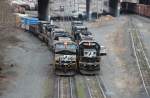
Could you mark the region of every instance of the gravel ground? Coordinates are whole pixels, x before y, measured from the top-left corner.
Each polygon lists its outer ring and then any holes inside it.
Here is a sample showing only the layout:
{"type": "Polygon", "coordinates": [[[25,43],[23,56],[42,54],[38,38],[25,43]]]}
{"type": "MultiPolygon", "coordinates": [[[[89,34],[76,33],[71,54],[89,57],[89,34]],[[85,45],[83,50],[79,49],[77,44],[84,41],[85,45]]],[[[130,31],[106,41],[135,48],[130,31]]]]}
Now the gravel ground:
{"type": "Polygon", "coordinates": [[[12,65],[14,66],[11,70],[11,76],[13,71],[13,76],[9,79],[9,83],[7,85],[9,84],[9,87],[4,91],[2,96],[0,97],[3,98],[46,98],[52,95],[50,95],[52,91],[50,91],[51,85],[53,81],[50,78],[51,72],[52,72],[50,64],[51,60],[51,54],[48,50],[47,47],[36,38],[30,34],[29,34],[26,32],[20,31],[17,35],[13,35],[19,40],[20,40],[16,45],[10,44],[6,46],[5,51],[5,55],[4,62],[8,65],[14,64],[12,65]]]}
{"type": "Polygon", "coordinates": [[[129,34],[127,31],[128,27],[126,23],[127,23],[128,19],[126,16],[123,16],[116,18],[111,21],[104,22],[104,24],[98,23],[89,23],[87,24],[92,32],[94,33],[96,41],[97,40],[102,45],[106,46],[108,51],[108,55],[107,56],[102,58],[101,70],[101,74],[100,76],[104,84],[106,90],[106,94],[112,98],[148,98],[145,92],[142,83],[141,85],[140,76],[138,71],[138,67],[136,66],[136,62],[133,55],[134,55],[132,50],[131,48],[131,44],[129,34]]]}

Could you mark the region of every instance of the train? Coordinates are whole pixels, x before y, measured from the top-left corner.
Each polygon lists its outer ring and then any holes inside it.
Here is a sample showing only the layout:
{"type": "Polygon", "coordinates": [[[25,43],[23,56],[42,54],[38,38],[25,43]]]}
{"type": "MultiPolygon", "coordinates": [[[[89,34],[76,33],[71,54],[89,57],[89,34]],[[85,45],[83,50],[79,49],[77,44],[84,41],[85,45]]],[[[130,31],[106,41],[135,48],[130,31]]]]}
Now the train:
{"type": "Polygon", "coordinates": [[[78,71],[82,74],[88,75],[92,75],[99,74],[100,70],[101,56],[107,55],[106,54],[106,52],[102,52],[100,51],[105,49],[104,46],[102,46],[95,40],[92,34],[88,29],[87,27],[82,24],[84,23],[78,22],[73,22],[72,25],[73,23],[72,27],[73,25],[72,29],[72,33],[78,46],[78,53],[77,57],[78,67],[78,71]],[[104,47],[102,48],[100,47],[104,47]]]}
{"type": "Polygon", "coordinates": [[[140,4],[136,3],[122,2],[121,4],[122,8],[121,6],[121,12],[126,13],[134,13],[142,16],[149,17],[150,19],[150,5],[140,4]]]}
{"type": "Polygon", "coordinates": [[[76,43],[70,40],[70,39],[63,38],[59,40],[60,41],[55,42],[54,47],[54,58],[53,62],[54,60],[53,66],[54,64],[54,68],[56,75],[63,76],[61,75],[66,76],[72,76],[76,74],[77,68],[77,60],[76,62],[77,56],[77,47],[76,43]]]}
{"type": "Polygon", "coordinates": [[[56,75],[63,76],[72,76],[76,74],[77,68],[77,60],[76,62],[77,54],[77,45],[74,41],[74,39],[71,34],[70,34],[63,29],[56,25],[50,25],[52,24],[46,21],[40,21],[39,25],[38,26],[38,31],[36,34],[34,31],[33,35],[34,33],[40,40],[44,41],[51,50],[53,54],[53,59],[54,71],[56,75]]]}
{"type": "Polygon", "coordinates": [[[105,50],[104,49],[94,38],[91,32],[89,32],[87,27],[85,26],[84,25],[82,21],[72,21],[71,26],[71,32],[67,32],[67,31],[54,24],[52,24],[48,21],[40,21],[36,22],[36,19],[33,19],[31,23],[34,23],[32,24],[27,24],[24,29],[30,32],[40,39],[42,41],[46,43],[49,48],[52,52],[53,56],[53,66],[55,74],[59,76],[73,76],[78,73],[92,75],[98,74],[100,70],[101,56],[103,56],[107,54],[101,51],[105,50]]]}

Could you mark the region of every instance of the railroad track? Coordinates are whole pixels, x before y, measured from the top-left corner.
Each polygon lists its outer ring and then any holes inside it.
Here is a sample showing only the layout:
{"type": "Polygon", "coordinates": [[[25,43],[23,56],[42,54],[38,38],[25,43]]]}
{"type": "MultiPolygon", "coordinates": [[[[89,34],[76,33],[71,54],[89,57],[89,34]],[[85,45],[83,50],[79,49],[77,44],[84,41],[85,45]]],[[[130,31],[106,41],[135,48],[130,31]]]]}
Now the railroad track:
{"type": "Polygon", "coordinates": [[[75,88],[74,82],[74,78],[72,77],[58,77],[60,76],[56,77],[55,82],[55,86],[54,93],[55,91],[54,98],[76,98],[75,94],[74,90],[75,92],[74,88],[75,90],[74,86],[75,88]]]}
{"type": "Polygon", "coordinates": [[[141,38],[140,33],[140,32],[136,26],[133,22],[132,17],[129,22],[129,24],[130,30],[129,30],[131,38],[132,43],[132,47],[134,51],[134,54],[136,58],[138,67],[142,81],[144,88],[148,96],[150,96],[150,65],[148,59],[144,50],[144,49],[141,38]]]}
{"type": "Polygon", "coordinates": [[[98,76],[84,76],[85,84],[86,85],[89,98],[106,98],[106,96],[101,86],[101,84],[98,76]]]}

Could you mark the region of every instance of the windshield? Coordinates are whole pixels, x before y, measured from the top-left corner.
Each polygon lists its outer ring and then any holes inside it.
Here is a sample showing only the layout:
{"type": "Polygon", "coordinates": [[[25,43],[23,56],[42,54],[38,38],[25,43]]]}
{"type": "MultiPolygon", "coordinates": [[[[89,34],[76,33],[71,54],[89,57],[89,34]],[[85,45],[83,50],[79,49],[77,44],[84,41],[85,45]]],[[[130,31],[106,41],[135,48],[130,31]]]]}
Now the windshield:
{"type": "Polygon", "coordinates": [[[73,23],[73,25],[78,26],[82,26],[84,24],[81,22],[75,22],[77,23],[73,23]]]}
{"type": "Polygon", "coordinates": [[[76,50],[77,46],[75,44],[71,43],[66,45],[63,43],[59,43],[55,45],[55,48],[58,49],[65,49],[72,50],[76,50]]]}
{"type": "Polygon", "coordinates": [[[82,48],[87,49],[94,49],[99,50],[100,48],[99,44],[98,44],[95,42],[84,42],[80,44],[80,45],[81,50],[82,48]]]}
{"type": "Polygon", "coordinates": [[[54,40],[58,40],[64,38],[68,38],[66,39],[64,39],[64,41],[68,39],[72,40],[73,40],[73,37],[69,36],[71,35],[62,34],[58,34],[60,35],[56,35],[54,38],[54,40]]]}
{"type": "Polygon", "coordinates": [[[65,32],[63,32],[59,31],[61,32],[58,31],[53,33],[55,34],[54,35],[64,34],[68,34],[65,32]]]}
{"type": "Polygon", "coordinates": [[[88,32],[82,32],[82,35],[89,36],[87,35],[92,35],[92,33],[87,31],[88,32]]]}

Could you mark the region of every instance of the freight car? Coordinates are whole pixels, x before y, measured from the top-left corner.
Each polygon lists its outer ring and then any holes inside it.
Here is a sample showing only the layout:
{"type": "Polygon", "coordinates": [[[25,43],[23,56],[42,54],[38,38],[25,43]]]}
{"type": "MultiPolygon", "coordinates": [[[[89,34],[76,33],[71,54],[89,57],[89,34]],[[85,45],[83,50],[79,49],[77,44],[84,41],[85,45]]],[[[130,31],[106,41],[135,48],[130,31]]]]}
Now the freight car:
{"type": "Polygon", "coordinates": [[[38,37],[43,41],[47,43],[48,43],[48,39],[50,34],[49,33],[51,32],[47,32],[46,28],[49,24],[50,26],[50,22],[46,21],[41,21],[39,25],[39,32],[38,37]]]}
{"type": "Polygon", "coordinates": [[[123,12],[128,13],[132,13],[136,14],[147,17],[150,17],[150,5],[139,4],[135,3],[123,2],[122,2],[121,6],[122,4],[121,12],[125,13],[123,12]]]}

